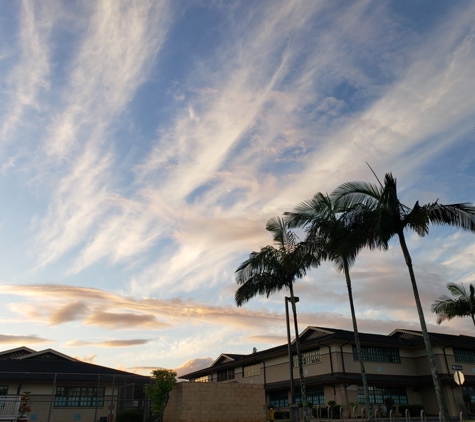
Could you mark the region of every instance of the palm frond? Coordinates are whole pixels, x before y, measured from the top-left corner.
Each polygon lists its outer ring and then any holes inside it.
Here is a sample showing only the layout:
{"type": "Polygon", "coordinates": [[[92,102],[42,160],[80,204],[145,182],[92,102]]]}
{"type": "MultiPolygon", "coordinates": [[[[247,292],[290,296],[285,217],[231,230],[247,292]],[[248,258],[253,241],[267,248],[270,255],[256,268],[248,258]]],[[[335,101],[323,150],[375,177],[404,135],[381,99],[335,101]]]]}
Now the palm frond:
{"type": "Polygon", "coordinates": [[[405,222],[404,225],[409,228],[416,232],[420,236],[425,236],[429,231],[429,216],[426,207],[420,207],[418,200],[414,206],[412,210],[405,216],[403,218],[405,222]]]}
{"type": "Polygon", "coordinates": [[[279,284],[280,278],[268,273],[260,273],[251,277],[238,288],[235,294],[235,301],[237,306],[239,307],[246,303],[251,299],[259,295],[266,295],[268,298],[271,293],[284,287],[279,284]]]}
{"type": "Polygon", "coordinates": [[[253,276],[264,272],[273,273],[277,273],[279,270],[279,251],[271,246],[266,246],[259,251],[261,252],[252,252],[247,260],[240,265],[235,272],[235,279],[238,284],[243,284],[253,276]]]}
{"type": "Polygon", "coordinates": [[[437,314],[437,323],[440,324],[444,321],[459,317],[465,317],[470,316],[475,325],[475,287],[470,283],[469,288],[470,292],[468,292],[463,284],[449,283],[446,286],[451,293],[452,297],[445,295],[441,296],[431,305],[431,311],[437,314]]]}
{"type": "Polygon", "coordinates": [[[475,205],[467,203],[463,203],[444,205],[440,204],[436,203],[429,204],[424,207],[430,223],[440,225],[449,225],[473,232],[475,232],[475,205]]]}
{"type": "Polygon", "coordinates": [[[333,217],[333,205],[331,199],[328,195],[319,192],[311,199],[303,202],[296,206],[293,212],[285,212],[284,214],[289,228],[293,228],[300,227],[305,228],[310,224],[315,225],[316,221],[323,222],[333,217]]]}
{"type": "Polygon", "coordinates": [[[331,200],[341,208],[343,204],[345,208],[350,208],[355,205],[360,203],[375,207],[378,205],[381,195],[381,188],[375,184],[359,181],[349,182],[340,185],[330,194],[331,200]]]}

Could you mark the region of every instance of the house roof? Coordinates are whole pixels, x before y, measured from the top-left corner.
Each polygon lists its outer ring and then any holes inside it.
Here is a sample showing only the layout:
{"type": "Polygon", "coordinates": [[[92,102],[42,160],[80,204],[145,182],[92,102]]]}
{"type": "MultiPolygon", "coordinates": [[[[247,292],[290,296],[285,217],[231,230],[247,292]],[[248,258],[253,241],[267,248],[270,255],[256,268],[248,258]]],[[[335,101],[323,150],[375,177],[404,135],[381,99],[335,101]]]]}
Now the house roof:
{"type": "Polygon", "coordinates": [[[58,359],[71,361],[75,362],[79,362],[79,360],[49,348],[38,352],[33,352],[28,354],[24,354],[21,356],[14,358],[17,359],[23,360],[30,359],[58,359]]]}
{"type": "Polygon", "coordinates": [[[17,358],[23,356],[28,355],[36,352],[32,349],[28,348],[24,346],[4,351],[0,351],[0,359],[10,359],[17,358]]]}
{"type": "MultiPolygon", "coordinates": [[[[287,344],[285,344],[247,355],[242,355],[222,354],[215,360],[211,366],[188,374],[181,375],[180,378],[185,379],[192,379],[207,375],[216,371],[243,365],[255,363],[271,357],[287,354],[287,344]],[[224,356],[231,357],[229,356],[239,357],[233,359],[229,358],[225,360],[224,356]]],[[[388,335],[365,333],[359,333],[361,343],[365,345],[376,345],[392,347],[424,347],[423,334],[419,331],[400,329],[396,329],[388,335]]],[[[331,328],[314,326],[309,326],[300,334],[301,348],[304,351],[316,346],[324,346],[329,341],[345,343],[354,343],[354,332],[352,331],[331,328]]],[[[475,338],[467,336],[436,333],[429,333],[432,344],[441,343],[449,345],[466,346],[475,347],[475,338]]],[[[293,347],[295,346],[295,339],[292,343],[293,347]]]]}
{"type": "Polygon", "coordinates": [[[97,382],[98,377],[103,381],[115,379],[120,380],[140,380],[148,384],[149,377],[140,375],[107,367],[84,362],[51,349],[36,352],[25,347],[8,350],[0,353],[0,377],[5,378],[19,380],[32,380],[36,381],[51,380],[55,377],[58,380],[90,381],[93,377],[97,382]]]}
{"type": "Polygon", "coordinates": [[[235,362],[233,361],[241,360],[247,356],[248,355],[236,354],[222,353],[211,365],[210,367],[218,366],[224,363],[235,362]]]}

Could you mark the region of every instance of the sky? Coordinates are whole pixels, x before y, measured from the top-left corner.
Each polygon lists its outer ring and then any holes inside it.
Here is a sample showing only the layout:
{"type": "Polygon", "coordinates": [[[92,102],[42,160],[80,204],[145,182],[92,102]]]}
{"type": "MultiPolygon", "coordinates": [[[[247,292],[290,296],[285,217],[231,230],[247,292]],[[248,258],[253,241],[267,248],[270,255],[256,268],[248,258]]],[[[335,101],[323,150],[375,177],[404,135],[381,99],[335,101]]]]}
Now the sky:
{"type": "MultiPolygon", "coordinates": [[[[173,368],[182,374],[206,367],[222,353],[249,353],[286,343],[284,292],[268,297],[257,297],[238,309],[234,302],[234,271],[251,253],[273,242],[264,225],[269,218],[283,214],[318,192],[330,192],[341,183],[358,180],[376,182],[367,162],[381,179],[389,171],[397,178],[400,200],[407,205],[438,201],[442,203],[475,202],[475,2],[462,0],[457,2],[267,0],[257,1],[143,0],[39,1],[0,2],[0,347],[5,350],[25,345],[35,350],[51,348],[85,361],[142,374],[158,367],[173,368]]],[[[354,299],[360,331],[387,334],[396,329],[419,329],[419,324],[409,278],[397,239],[393,239],[387,252],[362,250],[352,269],[354,299]]],[[[470,320],[459,319],[437,326],[429,305],[446,291],[447,282],[474,283],[475,235],[450,228],[434,227],[424,239],[407,231],[407,241],[413,260],[429,331],[475,336],[470,320]]],[[[330,263],[323,264],[295,283],[300,329],[310,325],[352,330],[345,281],[330,263]]]]}

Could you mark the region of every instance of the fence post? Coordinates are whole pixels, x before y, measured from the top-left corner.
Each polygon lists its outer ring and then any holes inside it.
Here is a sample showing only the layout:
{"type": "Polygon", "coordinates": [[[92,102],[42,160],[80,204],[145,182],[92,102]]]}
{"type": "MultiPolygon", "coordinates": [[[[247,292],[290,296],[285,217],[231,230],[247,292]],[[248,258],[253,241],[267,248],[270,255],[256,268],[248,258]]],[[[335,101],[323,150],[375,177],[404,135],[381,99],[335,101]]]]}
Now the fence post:
{"type": "Polygon", "coordinates": [[[427,420],[426,416],[425,415],[423,408],[420,413],[421,422],[423,422],[427,420]]]}
{"type": "Polygon", "coordinates": [[[50,422],[53,405],[53,403],[55,396],[56,385],[57,377],[57,373],[55,373],[54,376],[53,388],[51,397],[49,409],[47,422],[50,422]]]}

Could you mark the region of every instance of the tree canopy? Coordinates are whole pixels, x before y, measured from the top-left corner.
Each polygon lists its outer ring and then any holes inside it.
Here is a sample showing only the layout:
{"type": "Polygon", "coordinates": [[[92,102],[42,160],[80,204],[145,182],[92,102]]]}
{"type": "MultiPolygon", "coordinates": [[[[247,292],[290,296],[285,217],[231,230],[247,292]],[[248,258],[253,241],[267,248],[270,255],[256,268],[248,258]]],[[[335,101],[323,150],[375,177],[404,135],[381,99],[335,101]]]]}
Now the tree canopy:
{"type": "Polygon", "coordinates": [[[176,378],[177,374],[175,371],[167,369],[159,369],[152,371],[153,383],[145,386],[144,390],[151,403],[151,410],[153,415],[157,417],[162,421],[164,412],[169,400],[170,394],[177,382],[176,378]]]}

